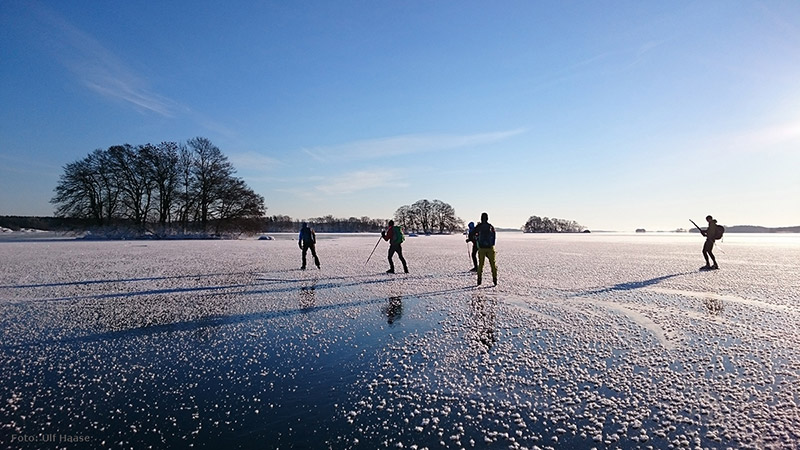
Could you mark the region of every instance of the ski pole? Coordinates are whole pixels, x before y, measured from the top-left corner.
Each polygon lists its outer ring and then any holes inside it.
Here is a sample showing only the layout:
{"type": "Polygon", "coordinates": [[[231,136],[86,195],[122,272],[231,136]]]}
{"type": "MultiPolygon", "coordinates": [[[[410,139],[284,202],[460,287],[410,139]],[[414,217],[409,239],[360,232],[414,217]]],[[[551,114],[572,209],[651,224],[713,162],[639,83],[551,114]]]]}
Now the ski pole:
{"type": "Polygon", "coordinates": [[[364,265],[366,266],[366,265],[371,258],[371,257],[379,244],[383,236],[380,236],[373,250],[366,261],[364,265]]]}
{"type": "Polygon", "coordinates": [[[689,219],[692,224],[694,224],[694,225],[698,230],[702,232],[702,230],[693,220],[689,219]]]}

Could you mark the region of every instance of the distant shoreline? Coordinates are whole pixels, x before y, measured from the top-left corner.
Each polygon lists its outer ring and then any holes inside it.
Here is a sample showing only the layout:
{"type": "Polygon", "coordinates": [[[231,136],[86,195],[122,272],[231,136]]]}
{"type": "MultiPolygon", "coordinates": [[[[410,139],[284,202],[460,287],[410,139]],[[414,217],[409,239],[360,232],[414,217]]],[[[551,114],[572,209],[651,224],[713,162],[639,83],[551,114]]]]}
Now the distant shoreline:
{"type": "MultiPolygon", "coordinates": [[[[735,225],[725,228],[725,233],[800,233],[800,226],[786,227],[768,227],[748,225],[735,225]]],[[[699,232],[696,228],[694,229],[690,229],[689,232],[699,232]]]]}
{"type": "MultiPolygon", "coordinates": [[[[0,215],[0,230],[4,233],[11,231],[27,233],[40,232],[47,232],[66,233],[74,235],[85,234],[94,228],[88,219],[68,219],[52,217],[20,216],[14,216],[0,215]]],[[[750,234],[754,233],[771,234],[787,234],[800,233],[800,226],[776,227],[768,227],[752,225],[734,225],[725,227],[725,234],[736,233],[750,234]]],[[[645,229],[636,233],[699,233],[696,228],[673,230],[658,230],[652,231],[645,229]]],[[[632,233],[636,230],[596,230],[589,228],[592,233],[632,233]]],[[[524,233],[520,228],[513,228],[497,227],[497,232],[513,232],[524,233]]],[[[331,231],[330,233],[340,234],[358,234],[359,232],[344,231],[340,232],[331,231]]],[[[528,233],[532,234],[582,234],[580,233],[528,233]]],[[[280,232],[278,231],[267,231],[261,234],[280,232]]],[[[452,234],[459,234],[457,231],[452,234]]]]}

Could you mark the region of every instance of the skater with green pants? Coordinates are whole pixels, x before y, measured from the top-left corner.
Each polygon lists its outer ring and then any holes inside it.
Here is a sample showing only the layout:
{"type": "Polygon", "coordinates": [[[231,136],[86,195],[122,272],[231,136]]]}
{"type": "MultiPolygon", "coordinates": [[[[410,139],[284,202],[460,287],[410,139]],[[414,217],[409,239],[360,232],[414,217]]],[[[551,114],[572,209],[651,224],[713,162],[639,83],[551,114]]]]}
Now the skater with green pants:
{"type": "Polygon", "coordinates": [[[482,285],[482,277],[485,260],[488,257],[491,268],[493,284],[497,286],[497,276],[496,255],[494,247],[496,238],[496,233],[494,228],[488,221],[488,214],[484,211],[481,216],[481,223],[475,227],[475,232],[477,236],[478,252],[478,258],[479,260],[477,274],[477,285],[482,285]]]}

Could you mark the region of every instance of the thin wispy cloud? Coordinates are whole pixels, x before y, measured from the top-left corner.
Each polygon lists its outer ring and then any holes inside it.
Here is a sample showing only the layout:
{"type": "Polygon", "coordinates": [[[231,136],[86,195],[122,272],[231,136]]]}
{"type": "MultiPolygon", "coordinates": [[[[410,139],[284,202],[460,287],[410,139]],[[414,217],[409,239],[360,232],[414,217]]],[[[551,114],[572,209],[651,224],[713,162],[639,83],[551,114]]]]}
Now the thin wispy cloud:
{"type": "Polygon", "coordinates": [[[112,69],[108,66],[99,68],[94,71],[88,71],[81,73],[82,69],[74,71],[82,78],[85,85],[90,89],[106,97],[122,100],[144,110],[151,111],[166,117],[174,117],[177,104],[166,98],[155,94],[140,86],[140,80],[121,71],[112,69]]]}
{"type": "MultiPolygon", "coordinates": [[[[757,129],[747,131],[730,139],[731,145],[749,151],[754,151],[771,150],[778,146],[790,144],[800,144],[800,119],[788,122],[782,123],[767,126],[757,129]]],[[[796,146],[792,146],[791,150],[796,152],[796,146]]]]}
{"type": "Polygon", "coordinates": [[[137,75],[128,65],[96,39],[47,8],[41,5],[34,4],[36,14],[54,38],[54,42],[59,48],[59,59],[87,88],[105,97],[122,101],[142,110],[153,112],[166,117],[173,117],[176,111],[182,108],[175,102],[151,90],[144,79],[137,75]]]}
{"type": "Polygon", "coordinates": [[[275,158],[271,157],[255,152],[240,152],[229,154],[229,160],[234,166],[248,173],[259,172],[269,172],[285,164],[275,158]]]}
{"type": "Polygon", "coordinates": [[[400,188],[407,186],[401,179],[398,174],[391,170],[383,169],[377,169],[375,170],[363,170],[346,173],[339,176],[330,178],[315,186],[315,189],[322,194],[333,195],[337,195],[350,194],[361,191],[387,187],[400,188]]]}
{"type": "Polygon", "coordinates": [[[26,157],[20,157],[7,154],[0,154],[0,170],[11,173],[30,174],[40,176],[56,176],[62,168],[48,160],[34,159],[26,157]]]}
{"type": "Polygon", "coordinates": [[[479,134],[461,135],[437,134],[425,134],[405,135],[375,139],[357,141],[340,145],[308,148],[303,149],[304,152],[321,162],[337,160],[367,160],[418,153],[437,152],[484,145],[499,142],[525,132],[524,128],[514,130],[479,134]]]}
{"type": "Polygon", "coordinates": [[[640,46],[611,51],[601,54],[581,62],[568,69],[568,72],[580,72],[586,69],[592,73],[613,74],[625,72],[637,66],[651,54],[670,42],[674,38],[669,38],[656,41],[647,41],[640,44],[640,46]]]}
{"type": "Polygon", "coordinates": [[[685,149],[680,153],[697,155],[707,161],[716,163],[719,158],[718,151],[723,151],[728,155],[769,154],[775,156],[781,155],[798,157],[797,149],[800,144],[800,119],[788,121],[770,124],[745,130],[729,131],[716,131],[712,134],[694,139],[686,143],[685,149]]]}
{"type": "Polygon", "coordinates": [[[567,81],[585,77],[592,77],[600,75],[610,75],[624,73],[636,67],[651,54],[670,42],[675,38],[667,38],[656,41],[646,41],[637,46],[607,51],[591,56],[561,68],[555,69],[551,72],[538,75],[530,81],[527,91],[534,92],[552,88],[567,81]]]}

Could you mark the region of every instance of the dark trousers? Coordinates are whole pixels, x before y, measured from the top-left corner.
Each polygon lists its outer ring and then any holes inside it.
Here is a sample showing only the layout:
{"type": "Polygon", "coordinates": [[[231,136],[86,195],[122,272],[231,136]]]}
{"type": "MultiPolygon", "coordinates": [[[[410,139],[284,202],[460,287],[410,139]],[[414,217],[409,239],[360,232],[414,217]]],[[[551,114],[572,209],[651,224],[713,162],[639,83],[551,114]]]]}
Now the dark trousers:
{"type": "Polygon", "coordinates": [[[707,239],[703,247],[703,255],[707,265],[709,262],[709,256],[715,265],[716,261],[713,252],[712,252],[714,244],[714,239],[707,239]]]}
{"type": "Polygon", "coordinates": [[[394,268],[393,257],[396,252],[397,253],[405,271],[407,274],[408,270],[407,265],[402,253],[402,248],[400,243],[392,243],[389,248],[388,255],[388,259],[390,266],[390,270],[394,272],[394,268]]]}
{"type": "Polygon", "coordinates": [[[305,244],[304,242],[302,249],[302,268],[306,267],[307,256],[307,252],[310,248],[316,266],[319,267],[320,263],[316,253],[314,244],[305,244]]]}
{"type": "Polygon", "coordinates": [[[477,244],[473,242],[472,244],[472,248],[471,255],[473,263],[473,267],[477,270],[478,266],[478,261],[477,257],[478,253],[478,248],[477,244]]]}

